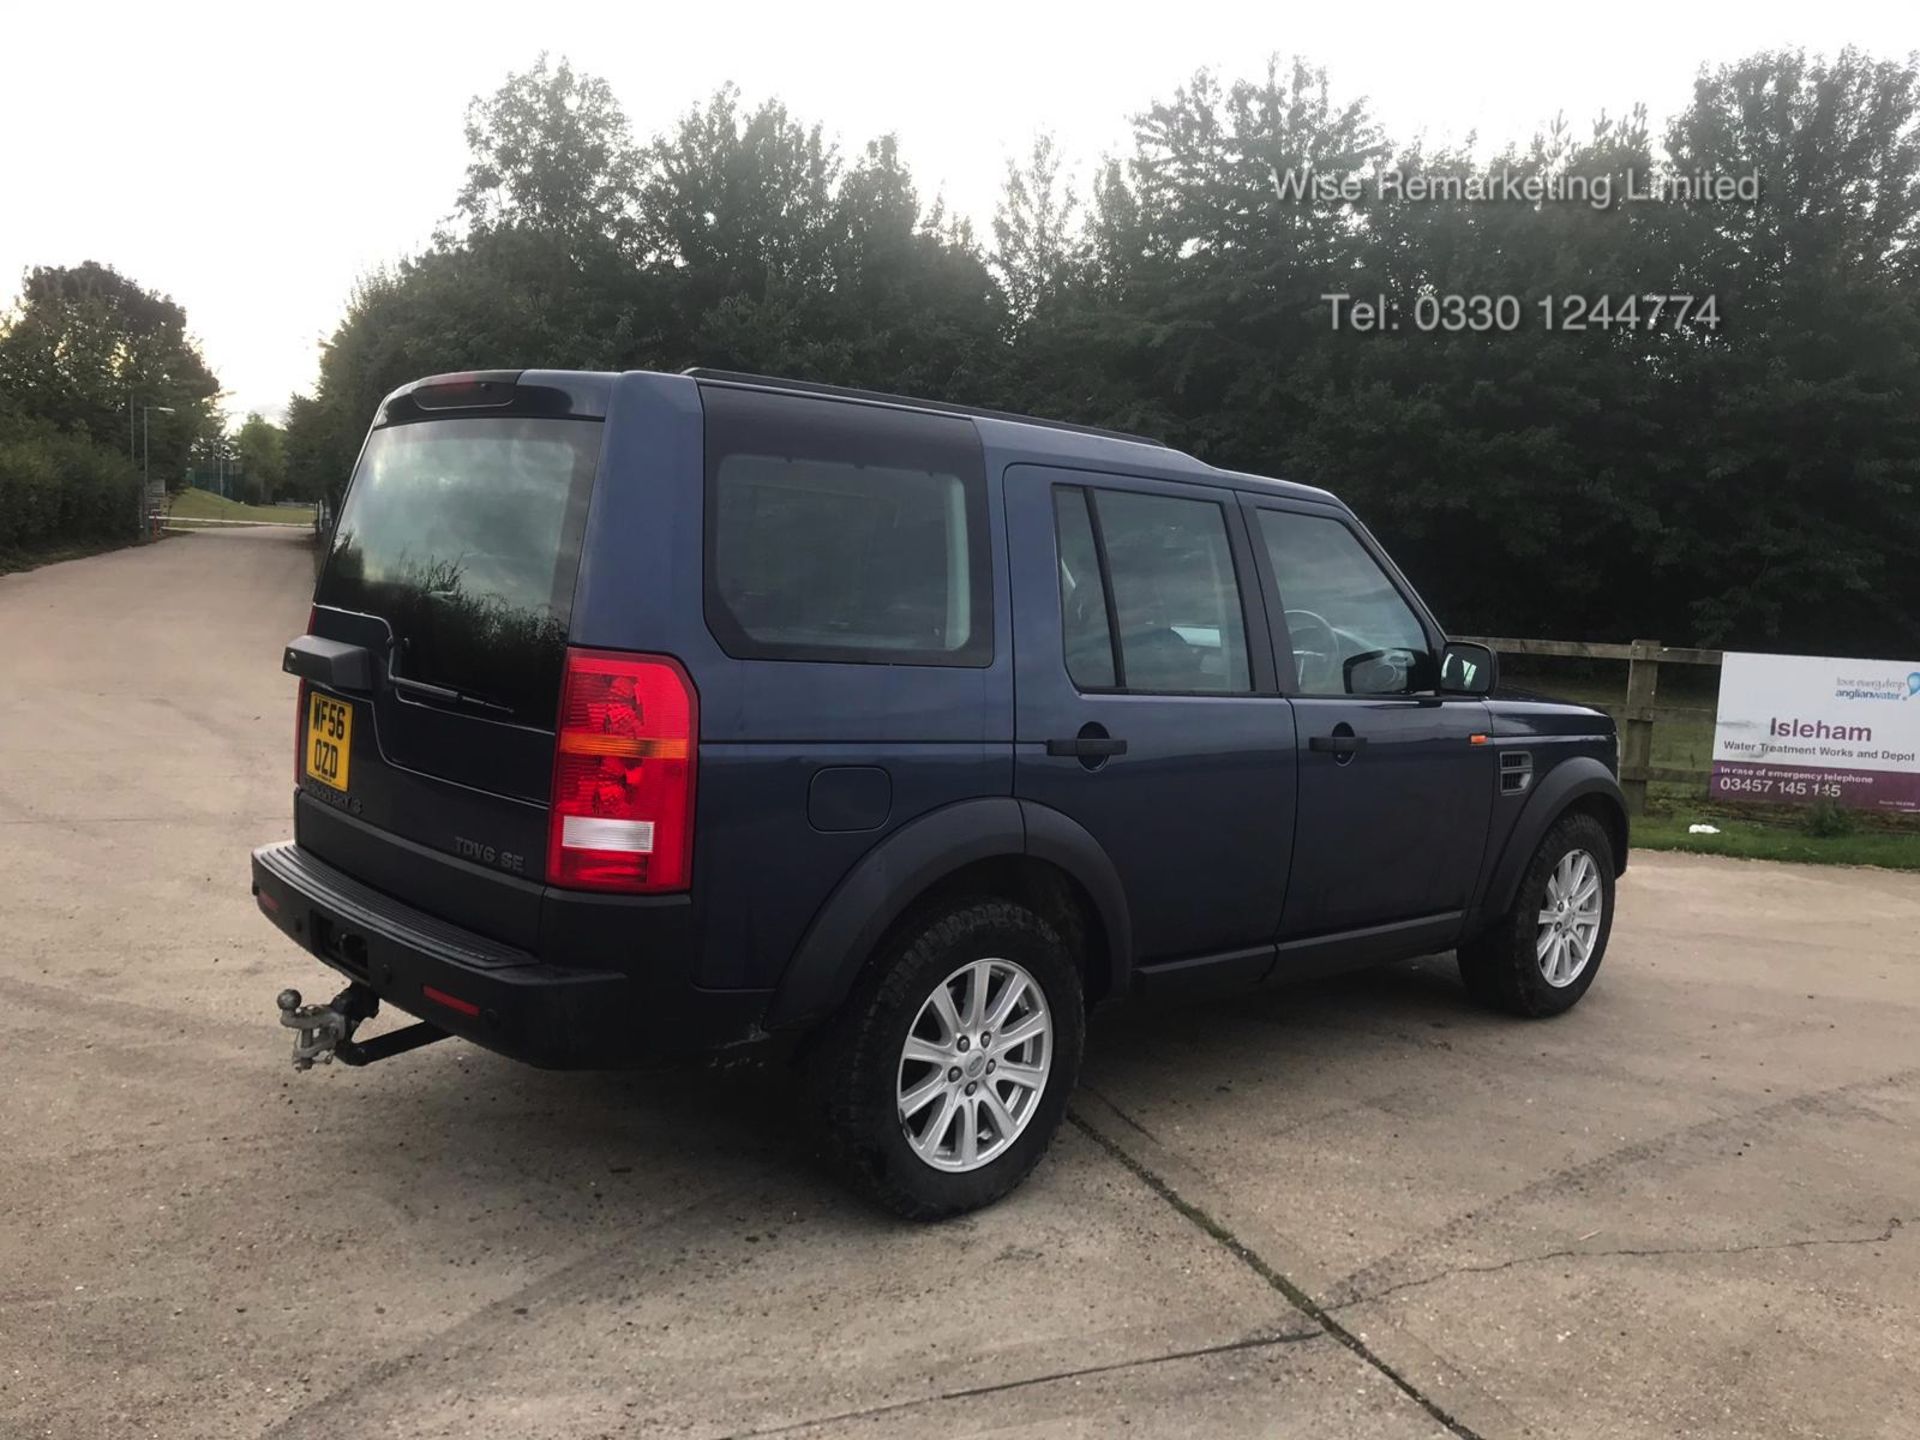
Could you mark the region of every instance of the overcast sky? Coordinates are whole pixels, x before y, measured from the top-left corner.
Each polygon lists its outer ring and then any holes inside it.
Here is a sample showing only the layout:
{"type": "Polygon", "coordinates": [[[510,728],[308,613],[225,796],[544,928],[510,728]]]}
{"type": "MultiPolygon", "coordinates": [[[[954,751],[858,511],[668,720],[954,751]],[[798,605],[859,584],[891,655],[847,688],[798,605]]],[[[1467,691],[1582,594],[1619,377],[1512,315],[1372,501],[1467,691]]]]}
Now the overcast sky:
{"type": "Polygon", "coordinates": [[[1685,103],[1696,67],[1784,44],[1831,52],[1850,42],[1892,58],[1920,46],[1920,11],[1895,3],[1393,5],[1377,4],[966,4],[598,4],[386,3],[106,6],[70,2],[12,7],[0,67],[0,303],[10,303],[24,267],[98,259],[182,303],[236,415],[256,408],[278,417],[290,392],[313,385],[318,342],[334,328],[356,277],[423,247],[463,177],[463,106],[547,49],[609,80],[643,139],[730,78],[750,103],[775,94],[850,150],[894,130],[928,203],[937,189],[986,236],[1005,166],[1041,130],[1053,131],[1078,171],[1127,144],[1129,116],[1203,66],[1249,76],[1275,51],[1327,66],[1338,97],[1368,96],[1394,139],[1523,138],[1560,109],[1578,124],[1645,100],[1656,121],[1685,103]]]}

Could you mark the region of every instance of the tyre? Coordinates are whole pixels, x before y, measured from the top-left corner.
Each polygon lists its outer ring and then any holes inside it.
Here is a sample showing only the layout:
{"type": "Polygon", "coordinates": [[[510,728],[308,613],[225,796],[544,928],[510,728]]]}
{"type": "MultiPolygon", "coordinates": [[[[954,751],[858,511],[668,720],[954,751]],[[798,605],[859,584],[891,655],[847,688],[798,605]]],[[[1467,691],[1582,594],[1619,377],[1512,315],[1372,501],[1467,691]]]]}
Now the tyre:
{"type": "Polygon", "coordinates": [[[1019,904],[979,898],[932,910],[904,927],[876,958],[811,1057],[812,1079],[834,1145],[856,1186],[896,1214],[923,1221],[942,1218],[988,1205],[1014,1189],[1034,1168],[1060,1125],[1081,1057],[1085,1029],[1080,974],[1056,930],[1019,904]]]}
{"type": "Polygon", "coordinates": [[[1577,813],[1564,816],[1545,835],[1522,877],[1511,909],[1490,927],[1459,948],[1456,960],[1468,991],[1483,1004],[1521,1016],[1542,1018],[1572,1009],[1592,985],[1606,950],[1614,909],[1616,867],[1612,841],[1605,827],[1592,815],[1577,813]]]}

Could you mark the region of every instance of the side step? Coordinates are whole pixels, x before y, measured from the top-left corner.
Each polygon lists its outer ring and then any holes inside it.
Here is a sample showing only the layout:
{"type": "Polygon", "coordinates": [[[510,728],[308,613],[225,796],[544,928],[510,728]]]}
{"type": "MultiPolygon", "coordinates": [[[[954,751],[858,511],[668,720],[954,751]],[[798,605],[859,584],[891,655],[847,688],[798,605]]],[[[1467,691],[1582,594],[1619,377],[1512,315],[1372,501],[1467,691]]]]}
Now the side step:
{"type": "Polygon", "coordinates": [[[325,1005],[303,1005],[299,990],[285,989],[276,997],[282,1025],[297,1031],[293,1049],[293,1068],[306,1071],[316,1062],[329,1063],[337,1058],[343,1065],[358,1067],[396,1056],[448,1037],[448,1032],[423,1021],[360,1043],[351,1038],[359,1024],[378,1015],[379,999],[374,990],[355,981],[325,1005]]]}

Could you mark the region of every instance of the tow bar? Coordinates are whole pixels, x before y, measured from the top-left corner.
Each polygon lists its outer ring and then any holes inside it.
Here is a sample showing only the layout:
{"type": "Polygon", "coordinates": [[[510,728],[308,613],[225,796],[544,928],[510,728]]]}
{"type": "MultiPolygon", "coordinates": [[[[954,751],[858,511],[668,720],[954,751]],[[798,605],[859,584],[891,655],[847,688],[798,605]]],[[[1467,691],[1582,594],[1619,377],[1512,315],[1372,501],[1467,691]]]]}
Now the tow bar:
{"type": "Polygon", "coordinates": [[[316,1061],[327,1064],[337,1058],[344,1066],[360,1067],[445,1039],[449,1033],[424,1021],[380,1035],[362,1044],[351,1038],[359,1024],[378,1015],[379,999],[373,990],[356,982],[348,986],[325,1005],[303,1005],[299,990],[285,989],[277,997],[281,1024],[296,1031],[292,1060],[295,1070],[309,1070],[316,1061]]]}

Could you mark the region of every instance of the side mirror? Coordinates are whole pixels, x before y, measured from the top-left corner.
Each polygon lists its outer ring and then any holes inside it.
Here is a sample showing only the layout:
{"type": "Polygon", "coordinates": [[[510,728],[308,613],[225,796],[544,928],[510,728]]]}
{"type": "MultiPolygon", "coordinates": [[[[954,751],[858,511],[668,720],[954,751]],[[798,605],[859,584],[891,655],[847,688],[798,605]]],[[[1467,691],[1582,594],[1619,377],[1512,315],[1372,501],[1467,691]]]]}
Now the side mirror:
{"type": "Polygon", "coordinates": [[[1432,661],[1428,652],[1396,648],[1367,651],[1344,659],[1342,667],[1345,690],[1349,695],[1381,695],[1404,694],[1431,687],[1426,678],[1431,675],[1432,661]]]}
{"type": "Polygon", "coordinates": [[[1489,647],[1468,642],[1448,641],[1441,655],[1439,691],[1445,694],[1485,696],[1493,692],[1498,682],[1498,657],[1489,647]]]}

